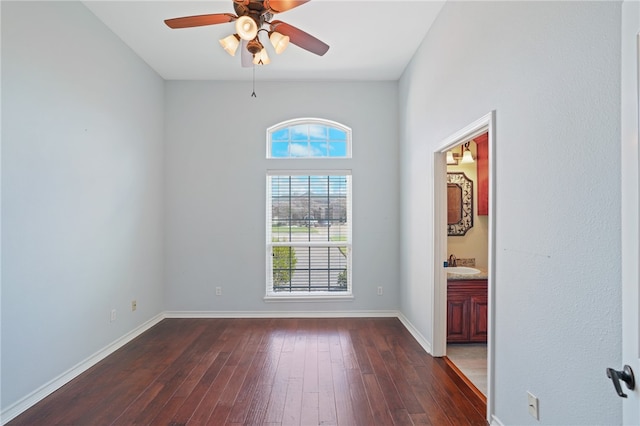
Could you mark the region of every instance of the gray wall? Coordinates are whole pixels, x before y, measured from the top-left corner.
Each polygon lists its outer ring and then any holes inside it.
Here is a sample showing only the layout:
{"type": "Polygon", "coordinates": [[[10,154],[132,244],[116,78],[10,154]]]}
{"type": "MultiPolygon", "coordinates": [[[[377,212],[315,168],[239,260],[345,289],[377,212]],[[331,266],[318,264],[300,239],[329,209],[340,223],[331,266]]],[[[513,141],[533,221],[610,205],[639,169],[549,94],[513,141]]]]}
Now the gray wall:
{"type": "Polygon", "coordinates": [[[166,309],[170,311],[259,312],[313,312],[396,311],[399,306],[398,255],[398,183],[397,82],[335,83],[295,83],[257,82],[257,98],[251,98],[251,82],[194,82],[172,81],[166,83],[166,164],[165,187],[166,309]],[[353,301],[265,303],[266,173],[267,169],[300,169],[323,168],[351,169],[353,179],[353,301]],[[266,160],[266,128],[283,121],[303,117],[317,117],[339,122],[353,129],[353,158],[340,160],[266,160]],[[384,286],[384,296],[376,296],[377,286],[384,286]],[[222,287],[223,296],[215,296],[215,286],[222,287]]]}
{"type": "Polygon", "coordinates": [[[2,2],[2,324],[1,383],[4,409],[163,311],[162,193],[163,81],[80,3],[65,2],[2,2]],[[118,309],[116,322],[110,322],[110,309],[118,309]],[[138,311],[131,312],[130,301],[138,299],[138,311]]]}
{"type": "Polygon", "coordinates": [[[496,236],[495,305],[496,379],[495,416],[505,424],[614,424],[620,422],[621,404],[604,373],[606,366],[620,365],[621,314],[620,259],[620,3],[611,2],[447,2],[400,81],[401,135],[401,260],[402,282],[401,311],[431,341],[433,323],[430,308],[433,285],[432,221],[423,219],[432,213],[432,157],[442,140],[493,110],[496,110],[496,236]],[[526,391],[540,398],[540,422],[528,416],[526,391]]]}

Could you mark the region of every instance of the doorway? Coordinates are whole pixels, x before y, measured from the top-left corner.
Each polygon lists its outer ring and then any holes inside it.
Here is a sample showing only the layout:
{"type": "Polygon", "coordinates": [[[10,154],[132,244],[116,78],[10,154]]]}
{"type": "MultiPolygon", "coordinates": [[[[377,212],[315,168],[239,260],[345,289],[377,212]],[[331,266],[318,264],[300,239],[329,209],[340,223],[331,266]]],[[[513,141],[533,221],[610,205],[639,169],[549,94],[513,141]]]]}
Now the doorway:
{"type": "MultiPolygon", "coordinates": [[[[495,309],[494,305],[495,247],[495,140],[495,110],[444,140],[434,155],[433,171],[434,193],[434,272],[433,340],[432,351],[434,356],[447,356],[447,309],[449,302],[447,298],[447,282],[448,272],[445,267],[445,262],[449,262],[449,256],[453,254],[458,257],[456,253],[450,253],[448,241],[450,213],[447,209],[448,192],[447,187],[448,178],[447,171],[447,151],[455,150],[461,154],[459,146],[485,134],[487,135],[487,180],[486,253],[486,271],[486,301],[483,308],[481,303],[476,306],[476,313],[485,309],[486,351],[486,385],[487,419],[491,419],[493,412],[494,336],[493,329],[495,309]]],[[[462,259],[468,260],[463,251],[462,259]]]]}
{"type": "Polygon", "coordinates": [[[482,400],[486,401],[487,387],[487,361],[488,267],[488,131],[451,149],[446,153],[447,175],[447,300],[447,335],[446,360],[470,386],[482,400]]]}

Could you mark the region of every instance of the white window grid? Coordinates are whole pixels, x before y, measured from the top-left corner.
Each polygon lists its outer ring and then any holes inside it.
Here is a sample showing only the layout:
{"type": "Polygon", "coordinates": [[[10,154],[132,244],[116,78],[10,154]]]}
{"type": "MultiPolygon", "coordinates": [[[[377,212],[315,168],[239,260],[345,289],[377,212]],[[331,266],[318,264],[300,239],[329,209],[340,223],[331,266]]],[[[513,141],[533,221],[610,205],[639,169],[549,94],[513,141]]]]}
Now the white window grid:
{"type": "MultiPolygon", "coordinates": [[[[267,245],[266,295],[266,299],[318,298],[322,297],[333,298],[352,297],[352,244],[351,240],[352,226],[351,215],[352,179],[350,170],[272,170],[267,172],[267,198],[266,237],[267,245]],[[309,239],[290,238],[286,241],[279,241],[280,237],[275,239],[272,227],[274,223],[272,203],[273,198],[272,183],[272,178],[277,176],[296,177],[323,176],[341,176],[345,178],[346,200],[344,225],[340,224],[340,240],[313,241],[309,239]],[[273,259],[278,247],[292,248],[305,262],[305,253],[309,254],[305,266],[296,271],[298,275],[306,273],[310,282],[314,275],[326,273],[327,277],[335,277],[344,267],[344,273],[342,280],[346,279],[346,285],[340,286],[328,284],[325,289],[310,284],[303,290],[302,285],[293,285],[293,276],[286,277],[290,282],[291,286],[274,286],[274,276],[273,259]],[[313,268],[311,260],[313,256],[318,256],[325,248],[327,251],[328,267],[313,268]],[[331,270],[331,258],[336,258],[338,251],[344,256],[344,262],[338,262],[338,269],[331,270]]],[[[314,221],[323,220],[312,218],[302,219],[307,222],[309,229],[315,225],[314,221]]],[[[336,218],[331,218],[337,223],[336,218]]],[[[332,228],[328,225],[327,230],[332,228]]],[[[295,272],[289,271],[290,275],[295,272]]]]}

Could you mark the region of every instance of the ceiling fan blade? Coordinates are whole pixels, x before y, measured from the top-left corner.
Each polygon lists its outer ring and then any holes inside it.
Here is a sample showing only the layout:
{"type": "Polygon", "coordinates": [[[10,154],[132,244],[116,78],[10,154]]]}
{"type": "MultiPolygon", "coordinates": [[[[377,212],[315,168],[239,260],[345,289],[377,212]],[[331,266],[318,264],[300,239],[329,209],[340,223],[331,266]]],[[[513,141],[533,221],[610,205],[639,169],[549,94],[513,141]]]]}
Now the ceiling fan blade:
{"type": "Polygon", "coordinates": [[[242,40],[241,47],[240,45],[241,53],[241,66],[244,67],[252,67],[253,65],[253,55],[249,52],[247,48],[247,43],[249,43],[245,40],[242,40]]]}
{"type": "Polygon", "coordinates": [[[277,20],[271,22],[271,29],[285,35],[290,37],[290,42],[302,48],[320,56],[323,56],[329,49],[329,45],[309,34],[289,24],[277,20]]]}
{"type": "Polygon", "coordinates": [[[173,29],[194,27],[201,26],[212,25],[231,22],[237,19],[236,15],[225,13],[220,13],[216,14],[211,14],[191,16],[168,19],[164,21],[166,25],[173,29]]]}
{"type": "Polygon", "coordinates": [[[306,3],[311,0],[297,0],[299,1],[291,0],[264,0],[263,4],[264,8],[268,10],[273,13],[280,13],[294,8],[306,3]]]}

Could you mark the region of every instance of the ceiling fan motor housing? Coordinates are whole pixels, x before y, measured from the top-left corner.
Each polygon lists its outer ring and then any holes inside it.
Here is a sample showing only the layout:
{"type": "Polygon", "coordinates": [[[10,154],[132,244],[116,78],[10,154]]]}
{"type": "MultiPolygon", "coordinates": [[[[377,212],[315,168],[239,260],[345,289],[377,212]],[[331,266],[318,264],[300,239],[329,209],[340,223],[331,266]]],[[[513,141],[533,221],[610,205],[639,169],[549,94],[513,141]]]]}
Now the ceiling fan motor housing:
{"type": "Polygon", "coordinates": [[[238,16],[248,16],[254,20],[258,28],[262,28],[264,24],[272,19],[273,15],[264,6],[263,1],[259,0],[250,0],[248,1],[242,1],[238,2],[234,1],[234,7],[235,11],[238,16]]]}

